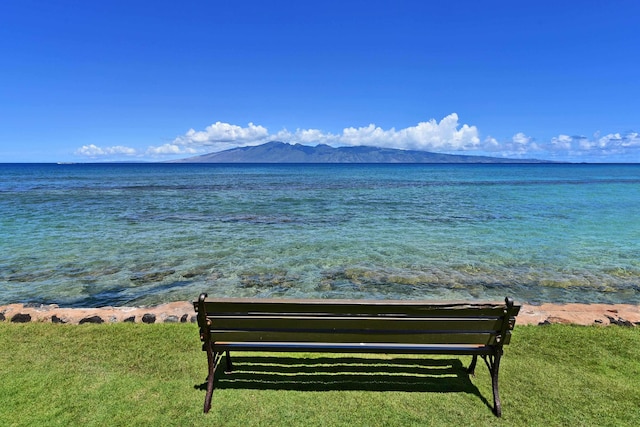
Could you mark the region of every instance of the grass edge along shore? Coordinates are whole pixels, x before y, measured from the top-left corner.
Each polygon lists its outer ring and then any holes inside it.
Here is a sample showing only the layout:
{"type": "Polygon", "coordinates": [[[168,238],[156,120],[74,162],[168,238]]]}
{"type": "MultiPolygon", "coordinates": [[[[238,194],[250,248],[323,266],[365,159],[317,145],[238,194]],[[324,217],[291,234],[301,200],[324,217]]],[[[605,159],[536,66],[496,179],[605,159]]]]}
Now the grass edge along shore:
{"type": "Polygon", "coordinates": [[[246,372],[245,376],[221,377],[214,395],[212,411],[207,415],[201,414],[207,363],[198,338],[197,326],[190,323],[144,325],[124,323],[67,327],[45,322],[16,323],[0,322],[0,418],[6,426],[49,425],[116,426],[177,425],[277,426],[284,425],[324,426],[407,425],[479,425],[534,426],[559,425],[636,426],[640,420],[640,328],[564,325],[530,326],[516,325],[511,343],[505,350],[500,376],[504,418],[496,419],[490,409],[491,381],[486,369],[478,369],[474,378],[463,373],[471,358],[416,356],[353,355],[289,353],[279,354],[249,353],[238,358],[238,369],[246,372]]]}

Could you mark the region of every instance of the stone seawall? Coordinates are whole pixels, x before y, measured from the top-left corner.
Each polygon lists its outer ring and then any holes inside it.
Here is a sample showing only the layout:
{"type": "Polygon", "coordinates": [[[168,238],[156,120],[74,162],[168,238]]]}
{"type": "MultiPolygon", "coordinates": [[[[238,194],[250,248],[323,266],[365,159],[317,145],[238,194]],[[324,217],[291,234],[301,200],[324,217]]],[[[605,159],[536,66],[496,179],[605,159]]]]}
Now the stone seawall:
{"type": "MultiPolygon", "coordinates": [[[[30,322],[50,322],[64,324],[104,323],[130,322],[151,324],[156,323],[194,323],[196,320],[192,302],[175,302],[151,307],[60,308],[56,305],[24,304],[13,304],[0,306],[0,321],[19,323],[30,322]]],[[[528,305],[524,304],[517,318],[516,324],[521,325],[562,323],[560,324],[599,325],[640,326],[640,306],[628,304],[554,304],[528,305]]]]}
{"type": "Polygon", "coordinates": [[[50,322],[64,324],[105,323],[130,322],[135,323],[178,323],[195,322],[195,312],[191,303],[185,302],[177,302],[151,307],[113,307],[91,308],[61,308],[57,305],[23,304],[13,304],[0,307],[0,320],[22,323],[31,321],[40,322],[50,322]]]}

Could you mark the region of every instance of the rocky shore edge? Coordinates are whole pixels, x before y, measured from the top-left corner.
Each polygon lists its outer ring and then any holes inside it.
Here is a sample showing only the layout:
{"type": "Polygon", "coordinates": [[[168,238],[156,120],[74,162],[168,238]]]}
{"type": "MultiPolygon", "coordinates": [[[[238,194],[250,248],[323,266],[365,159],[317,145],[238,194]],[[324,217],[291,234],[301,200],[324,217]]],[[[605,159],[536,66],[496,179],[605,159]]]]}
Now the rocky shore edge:
{"type": "MultiPolygon", "coordinates": [[[[57,305],[27,304],[13,304],[0,306],[0,322],[24,323],[31,322],[48,322],[62,324],[108,323],[128,322],[149,324],[158,323],[196,323],[196,315],[191,302],[174,302],[151,307],[113,307],[91,308],[61,308],[57,305]]],[[[515,324],[527,325],[565,324],[640,327],[640,305],[624,304],[551,304],[533,305],[523,304],[515,324]]]]}

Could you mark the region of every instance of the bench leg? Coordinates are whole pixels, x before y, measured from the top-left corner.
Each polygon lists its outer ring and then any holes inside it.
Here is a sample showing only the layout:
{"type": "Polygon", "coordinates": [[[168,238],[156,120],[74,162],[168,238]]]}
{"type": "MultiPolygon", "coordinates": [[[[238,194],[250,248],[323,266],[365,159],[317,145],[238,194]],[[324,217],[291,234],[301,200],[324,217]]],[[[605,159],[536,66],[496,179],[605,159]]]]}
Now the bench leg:
{"type": "Polygon", "coordinates": [[[477,361],[477,355],[473,355],[472,361],[467,370],[467,373],[472,376],[475,376],[475,369],[477,361]]]}
{"type": "Polygon", "coordinates": [[[496,353],[498,354],[492,355],[484,355],[482,356],[486,363],[491,375],[494,401],[494,413],[497,417],[501,417],[501,403],[500,399],[499,392],[498,376],[501,356],[501,352],[496,353]]]}
{"type": "Polygon", "coordinates": [[[233,370],[233,366],[232,361],[230,356],[229,351],[226,351],[226,358],[225,356],[226,364],[226,369],[225,373],[231,373],[233,370]]]}
{"type": "Polygon", "coordinates": [[[207,385],[207,390],[205,398],[204,407],[204,413],[208,413],[211,407],[212,393],[213,393],[216,368],[220,359],[221,355],[220,353],[214,353],[210,344],[207,347],[208,368],[207,385]]]}
{"type": "MultiPolygon", "coordinates": [[[[222,352],[213,352],[210,345],[206,347],[207,349],[208,366],[209,370],[207,378],[207,390],[205,398],[204,409],[204,413],[208,413],[211,407],[212,396],[214,388],[215,373],[220,362],[222,358],[222,352]]],[[[233,368],[230,356],[228,351],[226,351],[226,364],[227,372],[231,372],[233,368]]]]}

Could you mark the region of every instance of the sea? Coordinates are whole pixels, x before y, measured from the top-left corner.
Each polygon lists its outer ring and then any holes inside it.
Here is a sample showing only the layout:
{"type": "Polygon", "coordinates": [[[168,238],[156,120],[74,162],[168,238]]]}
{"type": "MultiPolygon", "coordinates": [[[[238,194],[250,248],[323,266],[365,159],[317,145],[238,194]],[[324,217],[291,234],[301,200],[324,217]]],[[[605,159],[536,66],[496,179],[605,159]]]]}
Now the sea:
{"type": "Polygon", "coordinates": [[[632,164],[175,164],[0,164],[0,304],[18,303],[57,304],[62,307],[141,306],[196,299],[202,291],[212,297],[473,300],[503,300],[507,295],[522,303],[640,303],[640,165],[632,164]]]}

